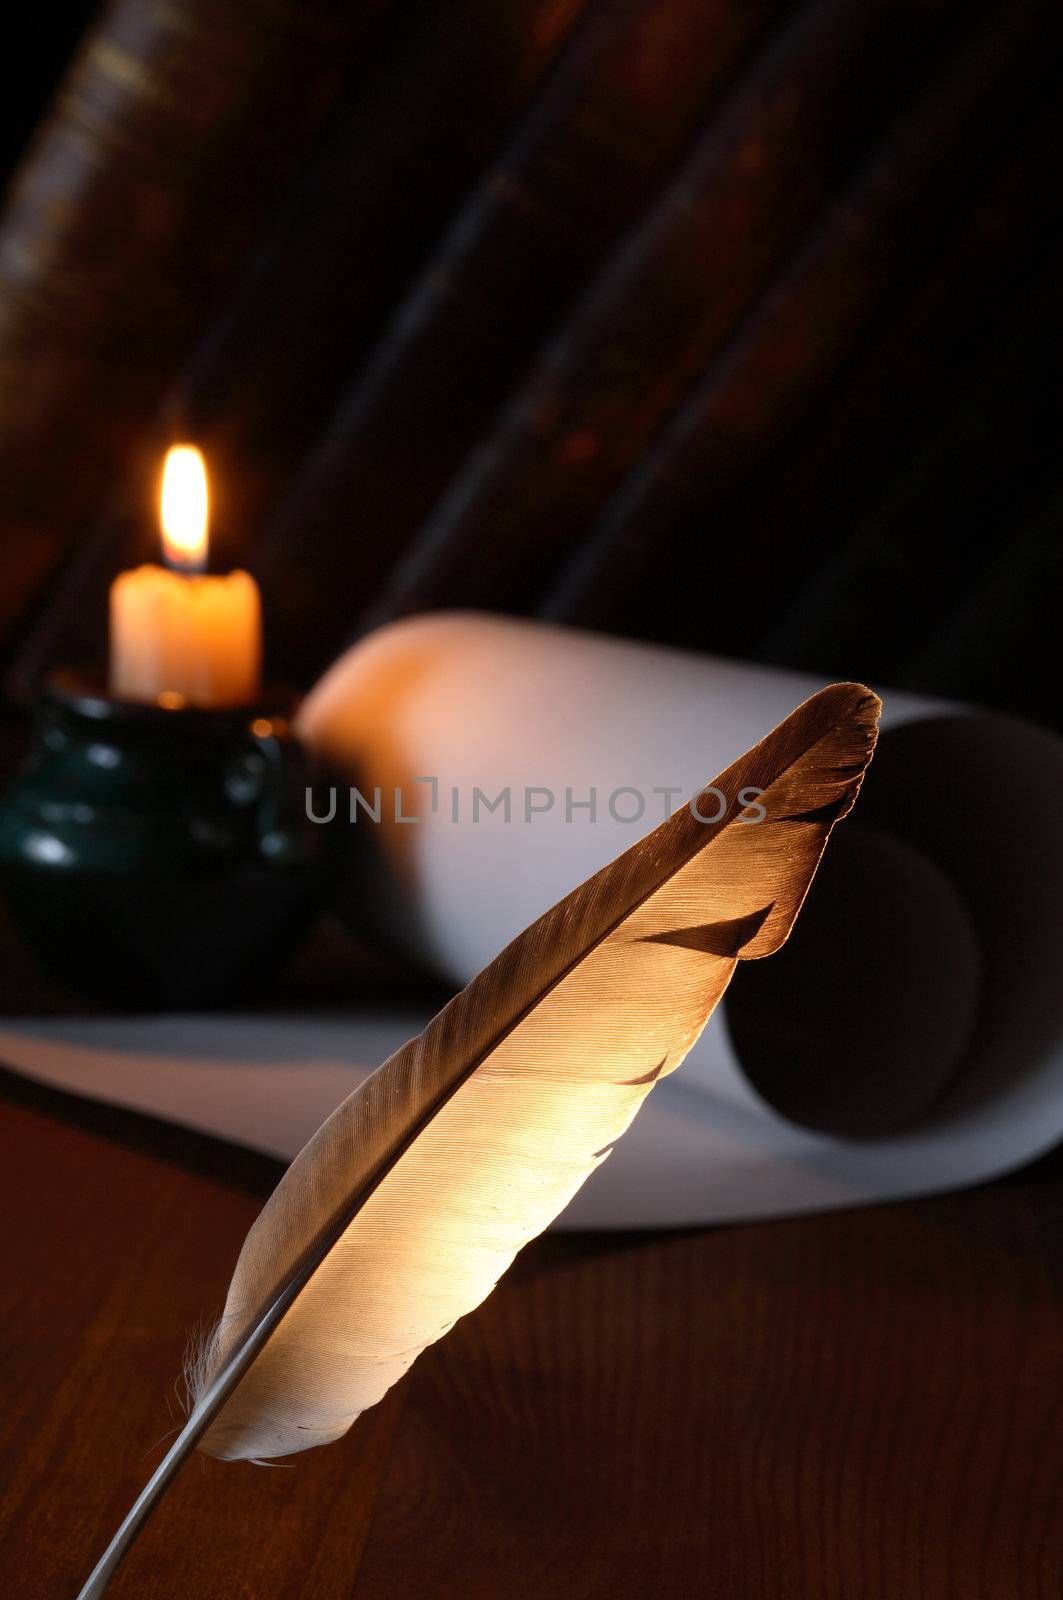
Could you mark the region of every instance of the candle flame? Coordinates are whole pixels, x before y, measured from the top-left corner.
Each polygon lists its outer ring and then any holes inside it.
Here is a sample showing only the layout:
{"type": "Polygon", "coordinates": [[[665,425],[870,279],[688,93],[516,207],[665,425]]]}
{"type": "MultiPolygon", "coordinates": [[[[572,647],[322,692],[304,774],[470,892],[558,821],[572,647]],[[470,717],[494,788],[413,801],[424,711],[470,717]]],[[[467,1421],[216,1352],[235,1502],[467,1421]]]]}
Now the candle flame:
{"type": "Polygon", "coordinates": [[[188,572],[202,571],[206,565],[208,541],[208,488],[205,462],[201,452],[195,446],[183,444],[170,447],[164,462],[160,504],[163,548],[166,562],[173,567],[188,572]]]}

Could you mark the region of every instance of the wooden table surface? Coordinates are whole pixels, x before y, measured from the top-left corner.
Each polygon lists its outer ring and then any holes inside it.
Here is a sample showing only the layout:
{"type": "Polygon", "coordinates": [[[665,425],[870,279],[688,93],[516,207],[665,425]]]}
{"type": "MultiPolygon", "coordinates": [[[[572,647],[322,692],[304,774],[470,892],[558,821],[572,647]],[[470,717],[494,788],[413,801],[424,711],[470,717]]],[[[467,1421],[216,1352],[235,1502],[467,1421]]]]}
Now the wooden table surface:
{"type": "MultiPolygon", "coordinates": [[[[660,1600],[661,1596],[838,1600],[1056,1600],[1063,1563],[1059,1252],[1063,1214],[1058,1157],[1014,1178],[961,1195],[783,1222],[638,1236],[550,1236],[530,1246],[490,1300],[421,1358],[407,1378],[342,1441],[275,1468],[192,1459],[111,1589],[116,1600],[406,1600],[416,1595],[467,1600],[660,1600]]],[[[0,1591],[7,1600],[70,1600],[157,1458],[178,1414],[174,1388],[188,1331],[219,1307],[239,1244],[277,1170],[270,1162],[133,1115],[69,1100],[5,1074],[0,1081],[0,1328],[3,1416],[0,1470],[0,1591]]]]}

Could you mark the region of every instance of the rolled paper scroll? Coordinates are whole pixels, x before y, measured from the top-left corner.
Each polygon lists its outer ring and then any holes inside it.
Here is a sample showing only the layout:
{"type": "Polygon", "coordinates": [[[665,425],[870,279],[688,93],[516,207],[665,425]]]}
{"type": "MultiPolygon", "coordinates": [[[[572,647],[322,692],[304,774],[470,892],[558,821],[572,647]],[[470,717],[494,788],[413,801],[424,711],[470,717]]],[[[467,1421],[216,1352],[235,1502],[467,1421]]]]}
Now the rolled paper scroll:
{"type": "MultiPolygon", "coordinates": [[[[1063,845],[1056,825],[1063,747],[1054,737],[1014,719],[884,690],[883,736],[857,819],[819,877],[799,931],[775,964],[749,963],[670,1090],[705,1139],[678,1138],[678,1170],[655,1150],[652,1198],[637,1202],[629,1170],[594,1179],[576,1210],[585,1219],[692,1221],[924,1190],[979,1179],[1025,1159],[1063,1134],[1063,1009],[1054,970],[1063,916],[1063,845]],[[875,1019],[854,1071],[855,1017],[875,1019]],[[773,1168],[758,1200],[742,1150],[755,1168],[773,1168]],[[822,955],[828,941],[844,955],[830,975],[822,955]]],[[[353,648],[327,673],[303,706],[302,731],[349,781],[337,800],[350,810],[351,914],[362,927],[462,984],[526,922],[660,820],[660,813],[820,682],[802,675],[508,619],[443,613],[389,626],[353,648]],[[362,803],[379,800],[379,822],[362,803]]]]}

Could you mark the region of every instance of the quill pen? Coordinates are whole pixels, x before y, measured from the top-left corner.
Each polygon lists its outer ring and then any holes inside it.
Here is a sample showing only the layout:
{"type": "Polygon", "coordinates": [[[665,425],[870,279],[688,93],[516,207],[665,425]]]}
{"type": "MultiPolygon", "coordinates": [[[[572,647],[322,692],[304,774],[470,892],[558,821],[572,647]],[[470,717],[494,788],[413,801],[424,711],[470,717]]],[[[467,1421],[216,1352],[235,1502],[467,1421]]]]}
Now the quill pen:
{"type": "Polygon", "coordinates": [[[192,1449],[227,1459],[275,1457],[336,1439],[400,1377],[421,1351],[485,1298],[520,1248],[555,1218],[629,1125],[653,1083],[681,1063],[725,989],[738,960],[769,955],[787,938],[835,822],[851,808],[874,746],[880,703],[860,685],[838,683],[813,696],[678,812],[538,919],[336,1110],[297,1156],[251,1229],[239,1257],[222,1316],[189,1375],[194,1401],[188,1420],[86,1584],[79,1600],[100,1596],[139,1529],[192,1449]]]}

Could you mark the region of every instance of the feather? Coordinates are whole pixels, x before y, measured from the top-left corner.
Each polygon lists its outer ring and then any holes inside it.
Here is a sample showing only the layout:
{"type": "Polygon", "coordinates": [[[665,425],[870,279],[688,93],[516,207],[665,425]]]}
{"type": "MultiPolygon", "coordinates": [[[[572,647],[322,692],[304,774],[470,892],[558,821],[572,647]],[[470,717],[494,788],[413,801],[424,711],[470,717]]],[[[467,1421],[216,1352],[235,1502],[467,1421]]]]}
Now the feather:
{"type": "MultiPolygon", "coordinates": [[[[788,934],[834,821],[851,803],[871,747],[875,702],[863,689],[838,685],[815,697],[716,782],[728,805],[720,823],[704,823],[686,807],[538,920],[334,1113],[297,1157],[247,1238],[199,1384],[206,1387],[295,1267],[327,1235],[336,1241],[201,1443],[207,1453],[232,1458],[282,1455],[341,1436],[361,1411],[378,1401],[423,1349],[485,1298],[520,1248],[554,1219],[628,1126],[655,1079],[679,1065],[723,992],[738,958],[771,953],[788,934]],[[743,820],[739,793],[761,788],[762,820],[743,820]]],[[[715,794],[696,808],[707,818],[723,809],[715,794]]]]}
{"type": "Polygon", "coordinates": [[[813,696],[680,811],[544,914],[336,1110],[297,1156],[249,1233],[237,1263],[223,1314],[193,1373],[194,1406],[182,1439],[217,1457],[257,1459],[291,1453],[341,1437],[363,1410],[377,1402],[424,1349],[485,1298],[520,1248],[553,1220],[622,1135],[657,1079],[676,1068],[698,1036],[740,960],[770,955],[789,934],[835,821],[850,810],[874,747],[880,702],[860,685],[836,684],[813,696]]]}

